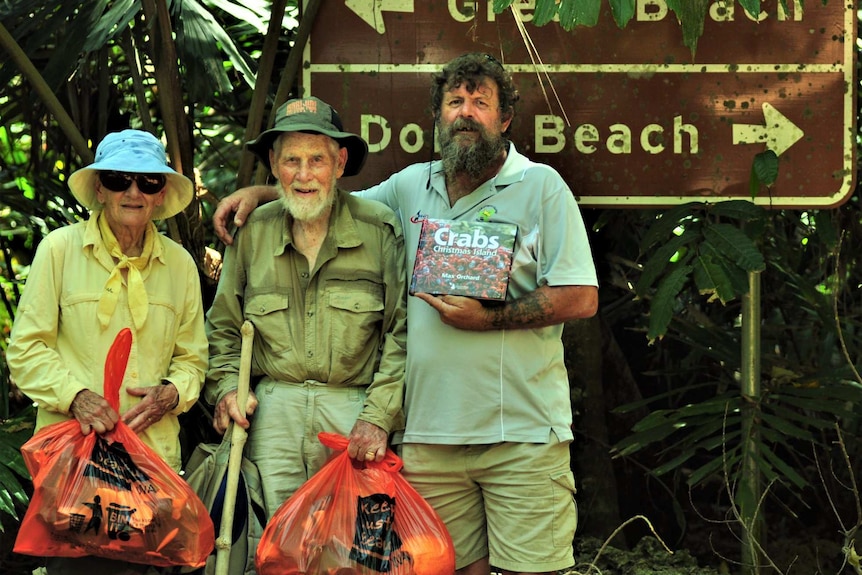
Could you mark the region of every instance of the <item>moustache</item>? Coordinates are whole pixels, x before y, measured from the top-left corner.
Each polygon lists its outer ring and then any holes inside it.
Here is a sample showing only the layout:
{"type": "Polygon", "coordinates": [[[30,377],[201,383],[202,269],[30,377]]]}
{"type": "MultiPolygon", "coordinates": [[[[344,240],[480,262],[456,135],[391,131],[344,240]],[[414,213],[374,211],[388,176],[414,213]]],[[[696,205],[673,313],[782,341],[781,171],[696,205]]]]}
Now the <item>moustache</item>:
{"type": "Polygon", "coordinates": [[[479,123],[474,120],[467,118],[459,118],[452,123],[450,127],[450,132],[453,132],[466,129],[477,131],[482,131],[482,127],[479,123]]]}

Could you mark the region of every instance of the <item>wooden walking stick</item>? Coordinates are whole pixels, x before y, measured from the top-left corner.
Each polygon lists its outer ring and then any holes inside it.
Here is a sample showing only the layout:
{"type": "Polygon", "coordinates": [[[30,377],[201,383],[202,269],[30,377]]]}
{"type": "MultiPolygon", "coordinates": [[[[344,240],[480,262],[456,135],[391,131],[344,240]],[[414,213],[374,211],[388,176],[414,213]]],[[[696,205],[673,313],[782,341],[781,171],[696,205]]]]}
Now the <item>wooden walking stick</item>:
{"type": "MultiPolygon", "coordinates": [[[[247,430],[231,421],[230,428],[226,433],[231,433],[231,442],[229,455],[224,503],[219,535],[216,541],[216,560],[215,575],[227,575],[230,559],[232,532],[234,514],[243,453],[247,438],[247,430]]],[[[243,413],[245,413],[249,392],[252,347],[254,335],[254,328],[252,323],[246,319],[241,328],[241,350],[237,396],[237,404],[243,413]]]]}

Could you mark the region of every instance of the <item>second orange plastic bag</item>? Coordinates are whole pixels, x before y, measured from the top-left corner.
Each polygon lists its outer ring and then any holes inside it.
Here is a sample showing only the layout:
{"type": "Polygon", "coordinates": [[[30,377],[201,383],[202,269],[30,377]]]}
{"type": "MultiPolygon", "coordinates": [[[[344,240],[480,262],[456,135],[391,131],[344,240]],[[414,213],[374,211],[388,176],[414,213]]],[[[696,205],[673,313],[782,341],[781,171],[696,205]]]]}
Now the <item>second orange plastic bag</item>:
{"type": "Polygon", "coordinates": [[[382,462],[357,463],[347,455],[347,438],[333,433],[321,433],[317,436],[324,445],[340,451],[279,508],[267,524],[257,550],[256,561],[258,575],[290,575],[310,573],[329,575],[345,573],[360,575],[390,574],[395,575],[451,575],[454,571],[454,549],[448,532],[437,514],[400,474],[402,461],[390,450],[382,462]]]}
{"type": "MultiPolygon", "coordinates": [[[[45,427],[22,446],[22,455],[33,478],[34,493],[19,530],[14,549],[18,553],[40,556],[77,557],[88,555],[158,566],[183,565],[201,567],[214,547],[214,528],[207,510],[193,490],[121,420],[112,431],[102,435],[93,433],[83,436],[78,421],[72,419],[45,427]]],[[[131,342],[131,332],[126,329],[119,333],[108,355],[105,368],[105,397],[116,409],[131,342]]]]}

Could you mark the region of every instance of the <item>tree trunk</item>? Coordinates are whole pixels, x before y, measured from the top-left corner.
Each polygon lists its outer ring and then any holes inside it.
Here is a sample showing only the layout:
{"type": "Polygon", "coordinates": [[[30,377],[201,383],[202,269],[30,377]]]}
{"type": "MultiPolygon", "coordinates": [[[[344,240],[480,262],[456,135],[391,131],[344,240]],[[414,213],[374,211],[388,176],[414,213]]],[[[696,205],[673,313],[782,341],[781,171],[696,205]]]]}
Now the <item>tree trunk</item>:
{"type": "Polygon", "coordinates": [[[609,443],[605,401],[602,378],[602,333],[600,316],[569,322],[564,326],[563,341],[572,397],[575,439],[572,450],[573,465],[578,486],[579,521],[578,534],[603,539],[610,535],[621,523],[620,519],[617,490],[613,464],[608,450],[609,443]]]}

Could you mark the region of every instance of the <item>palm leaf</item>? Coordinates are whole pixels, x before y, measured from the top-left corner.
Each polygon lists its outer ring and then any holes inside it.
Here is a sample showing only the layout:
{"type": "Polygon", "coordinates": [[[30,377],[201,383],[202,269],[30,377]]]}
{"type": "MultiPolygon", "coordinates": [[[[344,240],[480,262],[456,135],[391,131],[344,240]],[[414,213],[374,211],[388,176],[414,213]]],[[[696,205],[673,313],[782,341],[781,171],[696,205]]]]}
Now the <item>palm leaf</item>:
{"type": "Polygon", "coordinates": [[[4,531],[3,520],[4,513],[10,516],[17,522],[19,520],[18,509],[25,509],[30,500],[23,483],[30,483],[30,476],[27,470],[20,452],[21,446],[32,436],[35,420],[35,409],[30,405],[13,417],[0,423],[0,531],[4,531]]]}
{"type": "Polygon", "coordinates": [[[756,451],[762,456],[764,461],[770,463],[767,467],[776,469],[777,473],[777,478],[789,480],[800,489],[804,489],[810,485],[792,466],[787,463],[764,444],[759,444],[756,451]]]}
{"type": "Polygon", "coordinates": [[[733,476],[732,470],[735,469],[741,460],[742,455],[740,446],[737,444],[692,472],[687,481],[688,485],[693,487],[707,479],[727,469],[729,474],[733,476]]]}
{"type": "Polygon", "coordinates": [[[811,441],[814,439],[811,433],[805,429],[792,424],[792,423],[774,415],[762,411],[759,415],[763,422],[777,431],[780,435],[779,441],[786,442],[786,437],[792,437],[806,441],[811,441]]]}

